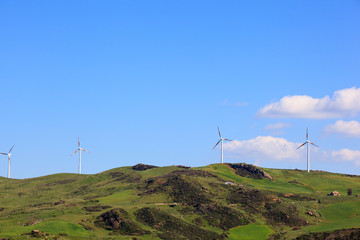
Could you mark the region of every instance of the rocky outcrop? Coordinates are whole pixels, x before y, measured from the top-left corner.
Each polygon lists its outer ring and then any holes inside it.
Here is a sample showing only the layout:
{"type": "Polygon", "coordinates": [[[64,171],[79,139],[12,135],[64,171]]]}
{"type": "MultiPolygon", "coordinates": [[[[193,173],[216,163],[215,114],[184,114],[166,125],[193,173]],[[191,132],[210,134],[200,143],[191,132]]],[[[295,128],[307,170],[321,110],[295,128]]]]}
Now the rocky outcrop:
{"type": "Polygon", "coordinates": [[[243,163],[233,164],[229,164],[231,163],[227,164],[237,172],[235,173],[243,177],[249,177],[257,179],[266,178],[271,179],[269,180],[274,180],[273,177],[264,171],[253,165],[243,163]]]}
{"type": "Polygon", "coordinates": [[[340,196],[340,193],[338,191],[334,191],[332,192],[331,192],[327,195],[332,196],[340,196]]]}
{"type": "Polygon", "coordinates": [[[143,235],[149,233],[148,231],[144,230],[141,228],[132,220],[131,219],[129,215],[124,209],[120,208],[115,208],[97,217],[96,221],[94,222],[96,226],[104,228],[108,230],[113,230],[114,234],[129,235],[143,235]]]}
{"type": "Polygon", "coordinates": [[[140,171],[144,171],[148,169],[157,168],[157,166],[152,165],[148,165],[140,163],[132,167],[133,170],[140,171]]]}

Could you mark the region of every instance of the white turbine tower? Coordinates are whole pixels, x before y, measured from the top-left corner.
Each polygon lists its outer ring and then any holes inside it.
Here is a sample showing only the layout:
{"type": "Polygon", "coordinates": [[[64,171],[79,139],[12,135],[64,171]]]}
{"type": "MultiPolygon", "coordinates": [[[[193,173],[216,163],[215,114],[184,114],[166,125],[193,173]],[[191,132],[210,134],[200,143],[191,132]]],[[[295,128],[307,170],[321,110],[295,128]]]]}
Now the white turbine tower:
{"type": "Polygon", "coordinates": [[[213,148],[214,150],[216,146],[221,142],[221,163],[223,163],[223,142],[224,140],[229,141],[233,141],[229,139],[222,138],[221,133],[219,129],[219,128],[218,126],[218,131],[220,139],[213,148]]]}
{"type": "Polygon", "coordinates": [[[306,143],[307,151],[307,172],[310,172],[310,163],[309,148],[309,144],[313,144],[312,145],[319,148],[319,146],[318,146],[312,142],[310,140],[309,142],[308,129],[307,127],[306,132],[306,142],[305,142],[296,149],[298,149],[305,145],[306,143]]]}
{"type": "Polygon", "coordinates": [[[8,153],[0,153],[0,154],[5,155],[9,156],[8,157],[8,171],[7,178],[10,178],[10,160],[11,152],[14,146],[14,144],[9,151],[8,153]]]}
{"type": "Polygon", "coordinates": [[[78,148],[75,152],[70,155],[71,156],[79,151],[79,174],[81,174],[81,151],[84,151],[89,153],[88,151],[83,148],[80,147],[80,141],[78,136],[78,148]]]}

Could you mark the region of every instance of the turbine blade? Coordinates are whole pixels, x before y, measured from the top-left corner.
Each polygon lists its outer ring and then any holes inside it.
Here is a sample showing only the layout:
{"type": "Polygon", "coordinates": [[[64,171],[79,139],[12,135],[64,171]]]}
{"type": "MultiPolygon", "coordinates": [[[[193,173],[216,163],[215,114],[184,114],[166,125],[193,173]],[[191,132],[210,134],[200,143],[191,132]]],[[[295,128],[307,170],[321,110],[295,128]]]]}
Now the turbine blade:
{"type": "Polygon", "coordinates": [[[88,153],[90,153],[90,152],[84,149],[81,149],[84,151],[88,153]]]}
{"type": "Polygon", "coordinates": [[[310,141],[311,144],[319,148],[319,146],[311,142],[310,141]]]}
{"type": "Polygon", "coordinates": [[[296,150],[300,148],[306,144],[308,142],[306,142],[304,143],[297,148],[296,150]]]}
{"type": "Polygon", "coordinates": [[[219,126],[217,126],[218,130],[219,137],[221,138],[221,133],[219,129],[219,126]]]}
{"type": "Polygon", "coordinates": [[[80,141],[78,136],[78,145],[80,148],[80,141]]]}
{"type": "Polygon", "coordinates": [[[15,145],[13,145],[9,151],[9,153],[10,153],[15,145]]]}
{"type": "Polygon", "coordinates": [[[77,152],[78,150],[75,151],[75,152],[70,155],[71,156],[77,152]]]}
{"type": "Polygon", "coordinates": [[[4,155],[8,155],[8,153],[0,153],[0,154],[4,155]]]}
{"type": "Polygon", "coordinates": [[[221,141],[220,139],[213,148],[214,149],[221,141]]]}
{"type": "Polygon", "coordinates": [[[232,141],[234,141],[229,139],[224,139],[222,140],[232,141]]]}

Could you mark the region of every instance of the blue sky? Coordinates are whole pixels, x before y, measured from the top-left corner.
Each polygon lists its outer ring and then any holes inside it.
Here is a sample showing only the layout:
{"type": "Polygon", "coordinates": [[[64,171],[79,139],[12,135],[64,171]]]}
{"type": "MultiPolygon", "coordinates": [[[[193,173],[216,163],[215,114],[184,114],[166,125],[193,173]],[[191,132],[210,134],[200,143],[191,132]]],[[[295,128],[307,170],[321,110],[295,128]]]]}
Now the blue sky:
{"type": "MultiPolygon", "coordinates": [[[[143,163],[163,166],[176,164],[199,166],[220,162],[220,151],[211,149],[218,140],[217,125],[224,136],[235,141],[225,144],[225,162],[246,162],[265,167],[306,169],[305,149],[294,151],[297,145],[305,141],[305,129],[309,128],[310,139],[321,147],[311,152],[311,165],[313,169],[356,174],[360,174],[360,67],[360,1],[134,1],[0,1],[0,78],[2,115],[0,119],[0,152],[6,152],[15,144],[11,161],[11,177],[26,178],[62,172],[77,172],[78,165],[77,156],[69,156],[76,149],[78,135],[83,147],[92,153],[83,155],[82,172],[90,174],[117,167],[143,163]]],[[[6,156],[0,157],[0,176],[6,176],[7,168],[6,156]]]]}

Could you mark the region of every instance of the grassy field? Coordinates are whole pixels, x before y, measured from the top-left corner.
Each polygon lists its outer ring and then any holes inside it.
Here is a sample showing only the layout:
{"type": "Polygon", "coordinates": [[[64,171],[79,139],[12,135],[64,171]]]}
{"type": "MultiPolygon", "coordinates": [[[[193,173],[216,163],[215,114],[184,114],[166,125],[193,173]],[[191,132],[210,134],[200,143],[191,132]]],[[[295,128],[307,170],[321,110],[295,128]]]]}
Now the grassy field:
{"type": "Polygon", "coordinates": [[[230,234],[228,238],[230,240],[240,240],[238,239],[245,240],[266,240],[270,234],[274,232],[274,231],[267,226],[266,225],[254,224],[250,224],[248,225],[234,228],[230,230],[230,234]]]}
{"type": "Polygon", "coordinates": [[[273,181],[266,178],[258,179],[238,176],[234,169],[225,164],[215,164],[197,168],[186,169],[174,166],[148,169],[144,171],[136,171],[129,167],[118,168],[92,175],[58,174],[29,179],[12,179],[0,178],[0,236],[15,239],[22,239],[34,229],[48,234],[48,239],[130,239],[134,236],[138,239],[167,239],[166,235],[170,236],[193,232],[193,236],[214,236],[219,239],[227,234],[230,239],[265,239],[274,234],[291,239],[306,233],[328,231],[345,228],[360,227],[360,198],[353,196],[360,193],[360,177],[326,172],[308,172],[295,170],[262,169],[273,177],[273,181]],[[101,215],[118,208],[125,210],[122,222],[128,224],[115,229],[116,222],[98,224],[101,215]],[[303,222],[309,222],[294,230],[294,223],[282,222],[281,217],[290,214],[297,222],[296,216],[303,222]],[[139,215],[142,209],[145,214],[148,208],[156,218],[150,221],[148,216],[139,215]],[[326,196],[330,191],[339,191],[342,196],[338,197],[326,196]],[[245,196],[256,199],[262,196],[263,200],[256,202],[248,201],[245,196]],[[184,231],[180,232],[165,222],[170,222],[184,231]],[[226,186],[224,181],[232,181],[236,186],[226,186]],[[352,189],[353,195],[347,196],[348,187],[352,189]],[[291,215],[291,209],[296,209],[296,215],[291,215]],[[305,213],[310,211],[314,212],[313,217],[305,213]],[[232,215],[240,218],[232,222],[232,215]]]}

